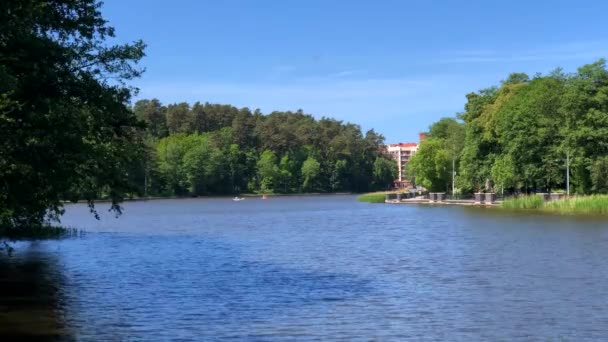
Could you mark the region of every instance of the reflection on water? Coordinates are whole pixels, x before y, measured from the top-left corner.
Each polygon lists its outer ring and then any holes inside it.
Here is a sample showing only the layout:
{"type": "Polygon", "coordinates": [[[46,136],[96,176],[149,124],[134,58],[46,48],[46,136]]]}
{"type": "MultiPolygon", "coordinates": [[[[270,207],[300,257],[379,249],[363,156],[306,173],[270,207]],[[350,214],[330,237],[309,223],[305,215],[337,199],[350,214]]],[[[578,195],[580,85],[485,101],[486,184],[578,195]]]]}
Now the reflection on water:
{"type": "Polygon", "coordinates": [[[35,338],[39,340],[47,340],[65,339],[69,337],[63,323],[61,307],[59,289],[63,287],[59,270],[53,259],[46,256],[41,257],[38,243],[34,242],[21,244],[19,252],[15,257],[9,257],[5,254],[0,254],[0,340],[4,341],[27,338],[35,338]]]}
{"type": "Polygon", "coordinates": [[[449,207],[388,206],[357,203],[353,197],[310,197],[234,202],[228,199],[159,201],[127,203],[125,216],[117,220],[108,215],[100,223],[91,219],[85,206],[69,206],[64,224],[89,230],[84,238],[17,244],[15,258],[1,260],[0,275],[1,337],[35,334],[43,337],[83,340],[203,340],[226,339],[249,340],[465,340],[598,340],[608,335],[608,248],[608,226],[604,220],[522,214],[449,207]]]}

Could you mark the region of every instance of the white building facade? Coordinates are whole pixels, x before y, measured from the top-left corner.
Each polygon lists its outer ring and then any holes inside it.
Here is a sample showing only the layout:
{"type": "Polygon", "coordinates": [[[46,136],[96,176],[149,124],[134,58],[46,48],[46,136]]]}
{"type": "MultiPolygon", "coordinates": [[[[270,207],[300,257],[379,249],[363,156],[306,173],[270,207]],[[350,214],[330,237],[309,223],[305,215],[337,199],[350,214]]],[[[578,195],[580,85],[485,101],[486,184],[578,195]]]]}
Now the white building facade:
{"type": "MultiPolygon", "coordinates": [[[[419,146],[419,143],[398,143],[394,144],[390,144],[386,145],[386,149],[389,155],[397,162],[398,168],[398,177],[395,181],[394,184],[396,188],[407,188],[409,185],[409,181],[406,174],[407,164],[411,158],[416,152],[419,146]]],[[[422,142],[426,137],[424,133],[420,133],[419,137],[422,142]]]]}

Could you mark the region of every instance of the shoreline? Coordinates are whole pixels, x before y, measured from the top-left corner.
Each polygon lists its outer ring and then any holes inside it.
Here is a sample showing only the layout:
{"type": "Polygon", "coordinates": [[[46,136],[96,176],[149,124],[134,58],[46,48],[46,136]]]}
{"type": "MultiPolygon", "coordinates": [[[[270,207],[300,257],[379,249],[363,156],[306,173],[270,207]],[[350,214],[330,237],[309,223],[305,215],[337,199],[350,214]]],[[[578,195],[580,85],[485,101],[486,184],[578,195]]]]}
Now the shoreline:
{"type": "MultiPolygon", "coordinates": [[[[160,200],[194,199],[229,199],[234,197],[234,195],[206,195],[202,196],[154,196],[146,197],[126,198],[120,203],[133,202],[140,202],[160,200]]],[[[348,192],[336,192],[334,193],[309,193],[269,194],[253,194],[251,193],[238,195],[238,197],[249,198],[262,198],[263,196],[274,197],[304,197],[339,196],[343,196],[356,195],[356,193],[348,192]]],[[[80,200],[75,202],[67,201],[62,201],[63,204],[82,204],[88,202],[85,200],[80,200]]],[[[92,202],[95,203],[109,203],[112,201],[108,199],[99,199],[92,202]]]]}
{"type": "Polygon", "coordinates": [[[401,204],[420,205],[457,206],[495,208],[505,211],[515,211],[556,215],[608,217],[608,195],[599,195],[574,196],[566,198],[556,199],[546,199],[540,195],[528,195],[517,198],[510,198],[502,200],[497,200],[490,203],[482,202],[475,202],[475,200],[453,200],[445,199],[441,201],[432,201],[429,199],[417,198],[396,200],[398,199],[385,199],[382,203],[397,205],[401,204]]]}
{"type": "Polygon", "coordinates": [[[487,207],[502,207],[502,201],[496,201],[491,203],[477,202],[473,200],[451,200],[435,201],[431,201],[428,199],[406,199],[401,201],[391,200],[385,200],[384,204],[399,204],[422,205],[427,205],[460,206],[464,206],[487,207]]]}

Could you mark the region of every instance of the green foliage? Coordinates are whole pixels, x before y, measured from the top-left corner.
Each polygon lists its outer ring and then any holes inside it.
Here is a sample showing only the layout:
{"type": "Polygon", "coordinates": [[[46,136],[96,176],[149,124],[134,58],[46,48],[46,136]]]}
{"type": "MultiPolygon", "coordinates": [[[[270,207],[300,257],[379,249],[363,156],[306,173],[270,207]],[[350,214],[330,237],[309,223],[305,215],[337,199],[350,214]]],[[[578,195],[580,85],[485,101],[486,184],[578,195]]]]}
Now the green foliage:
{"type": "Polygon", "coordinates": [[[421,143],[416,153],[408,164],[408,168],[407,173],[411,180],[414,184],[421,185],[432,191],[446,191],[449,186],[452,182],[452,166],[456,171],[459,161],[460,155],[464,145],[465,139],[465,129],[463,124],[457,120],[452,118],[442,118],[431,126],[427,135],[427,139],[421,143]]]}
{"type": "Polygon", "coordinates": [[[230,191],[234,193],[239,193],[241,189],[247,186],[243,184],[242,180],[245,176],[247,163],[246,165],[246,154],[241,150],[237,144],[230,144],[229,150],[225,157],[226,157],[226,165],[229,176],[230,184],[230,191]]]}
{"type": "Polygon", "coordinates": [[[93,199],[106,196],[112,200],[112,209],[119,211],[118,203],[125,197],[137,192],[132,176],[128,171],[143,156],[139,121],[128,106],[133,89],[127,86],[126,82],[139,76],[143,70],[137,67],[137,63],[144,55],[144,44],[140,41],[123,45],[115,45],[114,32],[100,14],[100,1],[90,0],[35,1],[16,0],[2,2],[0,13],[0,180],[0,227],[28,227],[39,226],[57,219],[63,213],[61,199],[75,200],[86,199],[93,210],[93,199]]]}
{"type": "Polygon", "coordinates": [[[164,179],[166,186],[165,190],[169,193],[178,195],[185,194],[188,188],[186,170],[184,164],[184,158],[188,149],[186,145],[186,135],[173,135],[159,141],[157,148],[158,165],[159,171],[164,179]]]}
{"type": "Polygon", "coordinates": [[[211,146],[207,135],[200,135],[194,134],[189,137],[187,144],[188,148],[183,157],[183,164],[187,181],[189,193],[195,195],[201,195],[210,193],[209,188],[219,181],[219,178],[222,173],[222,169],[221,152],[211,146]]]}
{"type": "Polygon", "coordinates": [[[168,129],[166,121],[166,108],[163,107],[158,99],[153,99],[151,100],[140,100],[136,102],[133,108],[134,113],[138,119],[146,123],[147,130],[152,137],[165,137],[168,133],[168,129]]]}
{"type": "Polygon", "coordinates": [[[589,214],[604,215],[608,214],[608,195],[592,195],[590,196],[574,197],[556,201],[547,202],[544,207],[544,210],[552,212],[567,214],[589,214]]]}
{"type": "Polygon", "coordinates": [[[356,199],[361,202],[376,203],[385,203],[385,200],[387,192],[377,192],[373,193],[369,193],[360,195],[356,199]]]}
{"type": "Polygon", "coordinates": [[[503,81],[503,84],[512,84],[528,82],[529,81],[529,77],[527,74],[523,73],[511,73],[507,79],[508,80],[503,81]]]}
{"type": "Polygon", "coordinates": [[[515,174],[514,163],[510,155],[503,155],[498,157],[495,162],[491,169],[491,176],[494,181],[503,191],[505,187],[508,188],[512,188],[515,184],[515,174]]]}
{"type": "Polygon", "coordinates": [[[430,191],[445,191],[451,181],[451,160],[449,152],[444,146],[443,139],[430,137],[420,143],[417,153],[411,159],[408,164],[408,174],[412,177],[412,181],[417,185],[421,185],[430,191]]]}
{"type": "Polygon", "coordinates": [[[196,102],[193,106],[183,103],[164,106],[156,100],[139,100],[132,109],[146,124],[145,136],[147,149],[132,166],[134,179],[142,193],[149,195],[165,195],[188,196],[250,192],[272,193],[350,191],[359,192],[386,188],[394,179],[396,164],[384,156],[381,150],[384,138],[372,130],[363,135],[359,126],[327,118],[316,121],[312,116],[301,111],[291,112],[274,112],[264,116],[258,109],[253,112],[246,108],[239,109],[233,106],[196,102]]]}
{"type": "MultiPolygon", "coordinates": [[[[347,160],[339,159],[334,164],[331,171],[330,181],[331,191],[342,191],[349,188],[348,180],[350,172],[349,172],[347,160]]],[[[394,167],[397,167],[395,163],[393,163],[394,167]]]]}
{"type": "Polygon", "coordinates": [[[564,214],[583,214],[604,215],[608,214],[608,195],[597,195],[574,197],[559,200],[544,202],[541,196],[534,195],[530,196],[522,196],[517,198],[506,200],[502,203],[502,208],[513,209],[537,209],[546,212],[550,212],[564,214]]]}
{"type": "Polygon", "coordinates": [[[294,182],[298,177],[298,169],[299,164],[295,159],[291,159],[289,155],[284,155],[281,159],[279,165],[279,181],[282,186],[282,190],[285,194],[290,191],[294,185],[297,187],[297,184],[294,184],[294,182]]]}
{"type": "Polygon", "coordinates": [[[600,157],[592,163],[590,172],[591,180],[594,192],[607,193],[608,191],[608,156],[603,156],[605,157],[600,157]]]}
{"type": "Polygon", "coordinates": [[[187,133],[193,131],[193,123],[191,119],[189,105],[186,103],[180,103],[178,104],[169,105],[166,110],[166,124],[168,128],[170,134],[183,133],[187,133]]]}
{"type": "Polygon", "coordinates": [[[261,155],[257,163],[257,172],[260,185],[260,191],[263,193],[268,193],[273,191],[275,184],[278,179],[279,175],[279,170],[277,164],[277,160],[276,155],[273,151],[269,150],[265,150],[261,155]]]}
{"type": "Polygon", "coordinates": [[[494,87],[468,94],[464,112],[457,115],[464,123],[460,132],[458,128],[459,122],[453,119],[443,119],[431,126],[428,143],[424,142],[410,164],[410,173],[417,183],[436,191],[450,181],[443,172],[446,154],[452,156],[458,170],[456,180],[457,186],[465,192],[488,190],[527,193],[540,190],[548,193],[552,188],[566,188],[566,158],[570,158],[570,175],[572,191],[579,194],[608,192],[605,155],[608,155],[608,74],[604,59],[595,63],[581,67],[575,74],[566,75],[559,69],[545,76],[537,75],[531,79],[524,73],[512,73],[498,88],[494,87]]]}
{"type": "Polygon", "coordinates": [[[317,160],[312,157],[308,157],[304,162],[302,166],[303,188],[304,191],[313,191],[317,190],[320,173],[320,164],[317,160]]]}
{"type": "Polygon", "coordinates": [[[531,195],[529,196],[521,196],[516,198],[508,199],[502,202],[502,207],[508,209],[539,209],[544,207],[544,201],[542,197],[538,195],[531,195]]]}
{"type": "Polygon", "coordinates": [[[394,181],[398,176],[398,167],[394,161],[383,156],[380,156],[375,159],[374,164],[373,174],[374,178],[374,184],[379,188],[389,189],[394,181]]]}

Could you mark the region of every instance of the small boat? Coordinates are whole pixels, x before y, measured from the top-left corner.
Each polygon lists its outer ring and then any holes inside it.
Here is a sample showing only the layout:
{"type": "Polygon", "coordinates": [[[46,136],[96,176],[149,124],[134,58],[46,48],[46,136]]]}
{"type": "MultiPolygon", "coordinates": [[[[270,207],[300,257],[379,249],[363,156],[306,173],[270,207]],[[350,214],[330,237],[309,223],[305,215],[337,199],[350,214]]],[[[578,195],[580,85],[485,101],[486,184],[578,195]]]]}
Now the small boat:
{"type": "Polygon", "coordinates": [[[237,196],[238,197],[235,197],[234,196],[233,201],[241,201],[245,200],[245,198],[241,198],[237,196]]]}
{"type": "Polygon", "coordinates": [[[264,194],[262,197],[262,199],[268,199],[268,196],[264,194]]]}

